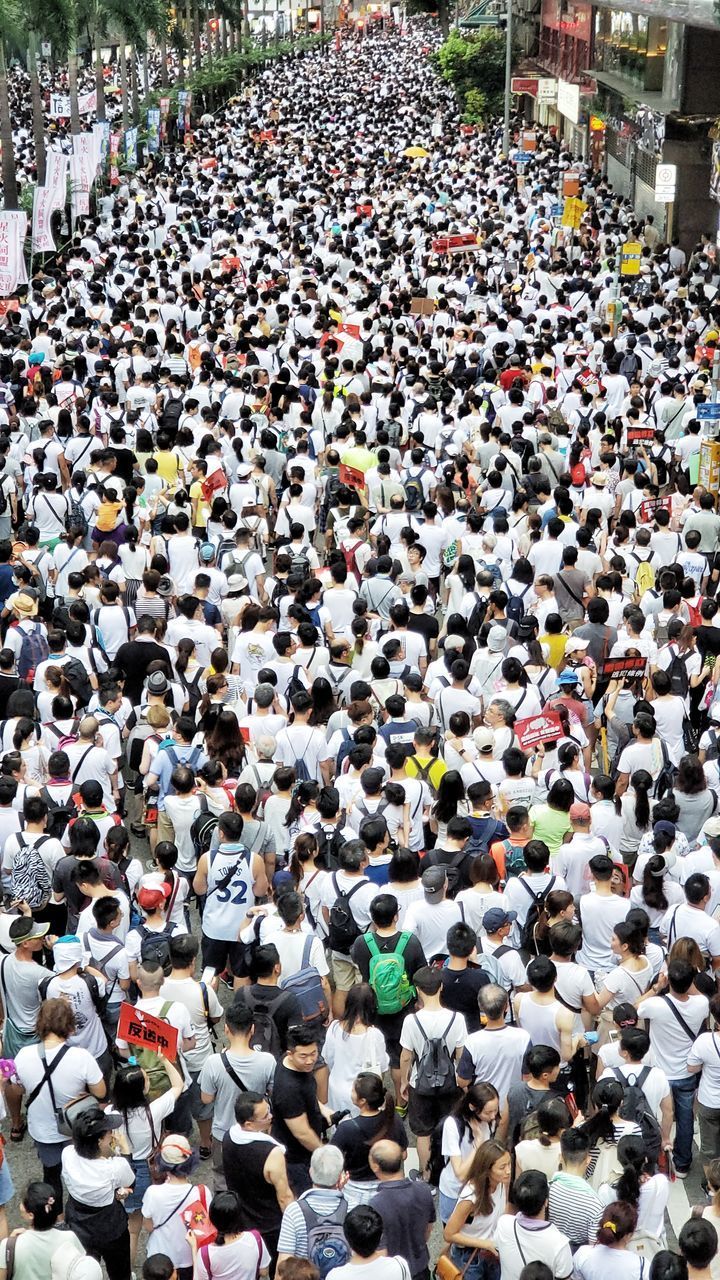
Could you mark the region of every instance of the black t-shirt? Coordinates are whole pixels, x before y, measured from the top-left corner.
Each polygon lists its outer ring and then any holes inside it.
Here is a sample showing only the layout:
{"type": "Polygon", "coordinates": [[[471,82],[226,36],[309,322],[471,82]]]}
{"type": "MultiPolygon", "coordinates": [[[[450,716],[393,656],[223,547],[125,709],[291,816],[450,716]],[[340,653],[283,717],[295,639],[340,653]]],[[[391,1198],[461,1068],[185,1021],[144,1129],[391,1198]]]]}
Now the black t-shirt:
{"type": "Polygon", "coordinates": [[[309,1165],[311,1154],[295,1137],[286,1123],[286,1119],[298,1119],[304,1114],[312,1130],[321,1138],[323,1129],[323,1121],[317,1099],[317,1089],[314,1073],[293,1070],[280,1061],[275,1072],[272,1099],[273,1122],[272,1127],[272,1136],[286,1147],[286,1163],[309,1165]]]}
{"type": "MultiPolygon", "coordinates": [[[[126,673],[125,696],[135,705],[139,705],[145,677],[149,666],[156,661],[168,662],[168,652],[152,640],[143,641],[131,640],[122,644],[118,650],[115,662],[126,673]]],[[[137,612],[142,617],[141,606],[137,612]]]]}
{"type": "Polygon", "coordinates": [[[488,974],[478,966],[469,966],[463,970],[453,970],[447,967],[441,969],[441,977],[443,985],[442,1002],[445,1008],[461,1013],[465,1018],[469,1034],[480,1030],[480,1019],[477,998],[479,989],[491,982],[488,974]]]}
{"type": "MultiPolygon", "coordinates": [[[[345,1161],[345,1169],[350,1178],[359,1181],[372,1181],[375,1177],[369,1166],[368,1157],[370,1149],[385,1125],[384,1115],[374,1116],[358,1116],[343,1120],[335,1130],[332,1141],[343,1153],[345,1161]]],[[[396,1143],[405,1151],[408,1146],[407,1132],[400,1119],[395,1115],[388,1131],[381,1136],[396,1143]]]]}
{"type": "Polygon", "coordinates": [[[416,632],[422,635],[427,643],[438,638],[439,633],[439,624],[437,618],[431,615],[424,613],[415,613],[411,611],[408,618],[407,630],[416,632]]]}
{"type": "Polygon", "coordinates": [[[5,717],[8,700],[13,692],[24,685],[18,676],[0,674],[0,717],[5,717]]]}
{"type": "Polygon", "coordinates": [[[706,627],[702,625],[694,628],[696,638],[697,648],[703,658],[709,653],[714,657],[720,656],[720,628],[711,625],[706,627]]]}
{"type": "MultiPolygon", "coordinates": [[[[425,966],[427,962],[420,941],[413,934],[408,941],[403,954],[404,967],[410,981],[417,970],[425,966]]],[[[393,1014],[377,1014],[376,1024],[388,1040],[398,1040],[403,1021],[408,1012],[414,1007],[409,1004],[404,1010],[393,1014]]],[[[354,942],[351,949],[351,957],[360,971],[363,982],[369,983],[370,953],[364,935],[354,942]]],[[[387,953],[395,951],[401,935],[399,931],[390,936],[374,935],[379,951],[387,953]]]]}

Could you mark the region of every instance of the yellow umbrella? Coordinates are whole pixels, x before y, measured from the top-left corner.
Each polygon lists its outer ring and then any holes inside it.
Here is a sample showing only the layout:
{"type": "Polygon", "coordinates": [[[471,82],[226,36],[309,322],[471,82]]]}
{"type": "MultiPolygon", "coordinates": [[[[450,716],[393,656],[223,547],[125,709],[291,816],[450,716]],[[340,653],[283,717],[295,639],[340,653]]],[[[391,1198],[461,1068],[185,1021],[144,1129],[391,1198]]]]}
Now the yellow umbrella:
{"type": "Polygon", "coordinates": [[[430,153],[420,146],[413,146],[406,149],[403,153],[404,156],[410,158],[424,158],[428,157],[430,153]]]}

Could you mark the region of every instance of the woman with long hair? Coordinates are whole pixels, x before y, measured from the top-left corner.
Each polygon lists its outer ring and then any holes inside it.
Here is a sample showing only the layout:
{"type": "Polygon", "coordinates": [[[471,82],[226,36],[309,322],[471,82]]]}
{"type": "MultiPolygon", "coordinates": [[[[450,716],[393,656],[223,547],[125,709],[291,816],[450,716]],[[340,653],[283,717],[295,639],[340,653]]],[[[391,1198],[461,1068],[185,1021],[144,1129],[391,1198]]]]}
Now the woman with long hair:
{"type": "Polygon", "coordinates": [[[158,1146],[163,1122],[171,1113],[184,1088],[184,1079],[170,1060],[166,1060],[165,1065],[171,1088],[151,1101],[148,1096],[148,1076],[139,1065],[120,1066],[115,1076],[112,1095],[113,1113],[121,1117],[123,1133],[126,1137],[135,1179],[132,1191],[125,1201],[125,1205],[130,1233],[131,1264],[135,1261],[142,1222],[141,1208],[145,1192],[152,1182],[149,1162],[158,1146]]]}
{"type": "Polygon", "coordinates": [[[619,1200],[633,1206],[637,1212],[637,1229],[654,1237],[663,1245],[665,1241],[665,1212],[669,1196],[670,1185],[667,1176],[661,1173],[653,1173],[643,1138],[632,1135],[621,1138],[617,1149],[618,1159],[622,1172],[615,1182],[602,1184],[598,1189],[598,1194],[605,1205],[619,1200]]]}
{"type": "Polygon", "coordinates": [[[495,1087],[490,1082],[475,1082],[460,1098],[442,1125],[440,1154],[442,1166],[438,1181],[439,1197],[439,1212],[442,1223],[446,1224],[453,1213],[462,1188],[469,1175],[476,1152],[487,1141],[493,1137],[498,1122],[500,1109],[499,1096],[495,1087]]]}
{"type": "Polygon", "coordinates": [[[637,770],[631,775],[629,788],[621,795],[621,814],[623,822],[623,831],[619,851],[623,854],[624,860],[628,865],[633,865],[642,837],[651,831],[651,820],[650,797],[654,788],[654,781],[651,774],[645,770],[637,770]]]}
{"type": "Polygon", "coordinates": [[[124,602],[129,607],[134,607],[144,574],[149,566],[149,553],[145,546],[139,545],[140,533],[136,524],[132,523],[125,528],[123,541],[118,547],[118,558],[125,580],[125,591],[124,602]]]}
{"type": "Polygon", "coordinates": [[[254,1280],[268,1276],[271,1259],[267,1247],[257,1231],[247,1229],[242,1206],[239,1198],[234,1191],[225,1190],[216,1192],[210,1204],[208,1213],[211,1222],[217,1232],[216,1238],[211,1244],[198,1246],[196,1236],[190,1231],[189,1237],[194,1263],[194,1280],[213,1280],[213,1277],[232,1276],[233,1280],[254,1280]]]}
{"type": "Polygon", "coordinates": [[[240,731],[237,718],[233,711],[223,709],[219,713],[212,729],[205,737],[205,748],[209,759],[218,759],[225,769],[226,777],[238,777],[246,763],[245,744],[240,731]]]}
{"type": "Polygon", "coordinates": [[[437,846],[443,849],[447,833],[447,824],[454,816],[466,816],[470,811],[470,805],[466,799],[465,788],[460,772],[454,769],[448,769],[441,779],[438,788],[435,802],[431,809],[430,828],[437,834],[437,846]]]}
{"type": "Polygon", "coordinates": [[[319,818],[316,805],[321,789],[319,784],[313,779],[301,781],[293,790],[284,825],[288,829],[291,845],[296,835],[302,830],[313,825],[319,818]]]}
{"type": "Polygon", "coordinates": [[[640,1126],[633,1121],[622,1119],[619,1114],[626,1092],[625,1085],[610,1077],[599,1080],[592,1093],[592,1101],[595,1111],[580,1127],[591,1143],[590,1162],[586,1178],[595,1189],[619,1175],[620,1169],[617,1153],[617,1145],[622,1137],[629,1135],[642,1136],[640,1126]]]}
{"type": "Polygon", "coordinates": [[[377,1071],[363,1071],[356,1078],[351,1089],[351,1099],[356,1109],[355,1116],[341,1121],[334,1130],[333,1144],[343,1152],[348,1180],[343,1190],[350,1208],[370,1202],[378,1189],[378,1183],[369,1165],[369,1152],[374,1143],[386,1138],[398,1144],[405,1158],[408,1146],[407,1134],[401,1120],[396,1115],[394,1097],[386,1087],[377,1071]]]}
{"type": "MultiPolygon", "coordinates": [[[[196,649],[194,641],[188,637],[184,637],[178,641],[175,668],[180,683],[186,695],[186,702],[182,712],[195,720],[198,707],[203,698],[201,687],[205,670],[196,657],[196,649]]],[[[204,709],[204,715],[212,701],[212,695],[208,690],[208,702],[204,709]]],[[[227,682],[219,686],[218,692],[221,693],[227,682]]]]}
{"type": "Polygon", "coordinates": [[[558,1169],[561,1157],[560,1141],[562,1132],[570,1125],[570,1115],[562,1098],[557,1097],[543,1100],[538,1106],[535,1114],[538,1128],[538,1137],[522,1139],[514,1148],[516,1176],[528,1169],[535,1169],[545,1173],[549,1180],[558,1169]]]}
{"type": "Polygon", "coordinates": [[[633,884],[630,894],[630,901],[632,906],[641,908],[646,911],[650,922],[649,941],[657,944],[661,943],[660,923],[671,904],[681,904],[686,898],[679,883],[670,877],[669,873],[674,863],[674,858],[668,854],[673,841],[673,836],[661,830],[653,838],[655,850],[642,864],[642,878],[640,884],[633,884]]]}
{"type": "Polygon", "coordinates": [[[628,1248],[637,1226],[637,1209],[632,1205],[618,1200],[608,1205],[601,1215],[595,1245],[581,1245],[574,1255],[574,1271],[579,1280],[604,1280],[608,1276],[614,1280],[643,1280],[646,1266],[646,1259],[628,1248]]]}
{"type": "Polygon", "coordinates": [[[134,1173],[129,1159],[127,1145],[117,1131],[121,1122],[119,1117],[112,1117],[98,1107],[83,1111],[73,1123],[72,1143],[64,1148],[62,1154],[62,1178],[68,1195],[64,1212],[66,1224],[77,1236],[87,1253],[105,1262],[109,1280],[130,1280],[131,1272],[129,1227],[123,1203],[130,1193],[134,1180],[134,1173]]]}
{"type": "Polygon", "coordinates": [[[446,612],[460,612],[462,602],[465,597],[474,593],[476,588],[476,569],[474,559],[469,554],[461,554],[445,579],[442,591],[446,612]]]}
{"type": "Polygon", "coordinates": [[[353,1084],[360,1075],[367,1072],[383,1075],[389,1068],[389,1059],[383,1033],[375,1024],[377,1016],[377,1004],[375,994],[369,985],[360,983],[348,990],[343,1018],[332,1021],[328,1028],[323,1049],[323,1056],[330,1070],[328,1104],[331,1110],[348,1110],[354,1115],[359,1114],[360,1106],[353,1098],[353,1084]]]}
{"type": "Polygon", "coordinates": [[[331,715],[337,710],[332,684],[326,678],[317,676],[313,681],[310,692],[313,700],[313,707],[308,721],[308,725],[326,727],[331,715]]]}
{"type": "Polygon", "coordinates": [[[530,820],[533,828],[533,839],[543,841],[547,846],[551,855],[558,853],[564,841],[565,835],[572,830],[569,814],[570,809],[577,799],[572,781],[563,776],[552,782],[545,802],[531,807],[529,813],[530,820]]]}
{"type": "Polygon", "coordinates": [[[322,910],[323,889],[328,878],[328,871],[318,864],[320,852],[317,836],[312,831],[304,831],[297,836],[294,842],[288,868],[294,880],[297,891],[302,894],[305,906],[305,915],[312,929],[321,937],[325,937],[325,925],[322,910]]]}
{"type": "Polygon", "coordinates": [[[37,724],[29,718],[20,718],[16,723],[12,740],[12,747],[14,751],[19,753],[26,767],[26,776],[29,783],[43,785],[48,779],[48,753],[37,738],[37,724]]]}
{"type": "Polygon", "coordinates": [[[645,938],[637,927],[626,921],[620,921],[614,927],[611,939],[611,949],[618,962],[609,973],[605,974],[597,994],[597,1001],[603,1012],[601,1022],[609,1033],[612,1011],[620,1004],[635,1003],[645,992],[653,981],[653,967],[645,953],[645,938]]]}
{"type": "Polygon", "coordinates": [[[469,874],[471,884],[469,888],[461,889],[455,899],[462,907],[466,923],[481,937],[485,936],[483,921],[485,913],[492,908],[503,908],[504,899],[499,889],[500,877],[496,862],[489,853],[481,853],[476,856],[470,865],[469,874]]]}
{"type": "Polygon", "coordinates": [[[500,1216],[506,1211],[511,1173],[511,1157],[503,1145],[492,1139],[479,1146],[475,1152],[465,1183],[459,1192],[457,1202],[445,1226],[444,1238],[451,1245],[450,1257],[468,1280],[499,1280],[500,1270],[495,1254],[493,1238],[500,1216]]]}

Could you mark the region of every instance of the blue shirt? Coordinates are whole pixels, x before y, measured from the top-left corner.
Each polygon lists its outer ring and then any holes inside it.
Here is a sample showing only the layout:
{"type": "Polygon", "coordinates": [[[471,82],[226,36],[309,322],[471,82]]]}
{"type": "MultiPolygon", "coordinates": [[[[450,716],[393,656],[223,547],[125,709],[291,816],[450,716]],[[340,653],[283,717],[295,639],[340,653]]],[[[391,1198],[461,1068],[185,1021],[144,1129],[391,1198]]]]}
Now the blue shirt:
{"type": "Polygon", "coordinates": [[[180,744],[176,743],[170,747],[163,747],[159,749],[152,767],[153,772],[158,778],[158,809],[164,809],[164,799],[169,794],[175,794],[175,789],[172,785],[171,780],[172,773],[177,764],[188,764],[195,772],[207,762],[207,757],[201,748],[187,744],[180,744]]]}

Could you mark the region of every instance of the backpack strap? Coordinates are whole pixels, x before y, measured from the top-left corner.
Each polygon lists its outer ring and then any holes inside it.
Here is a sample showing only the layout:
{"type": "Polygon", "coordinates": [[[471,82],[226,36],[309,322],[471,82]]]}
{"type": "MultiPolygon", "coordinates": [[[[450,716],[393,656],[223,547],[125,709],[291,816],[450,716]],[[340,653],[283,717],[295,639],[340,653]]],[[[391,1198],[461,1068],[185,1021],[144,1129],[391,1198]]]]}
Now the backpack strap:
{"type": "Polygon", "coordinates": [[[310,958],[314,936],[309,934],[304,941],[301,963],[301,968],[304,969],[308,967],[310,962],[310,958]]]}
{"type": "Polygon", "coordinates": [[[242,1081],[229,1062],[227,1050],[224,1050],[220,1055],[221,1061],[226,1072],[238,1089],[244,1092],[249,1092],[248,1088],[242,1081]]]}

